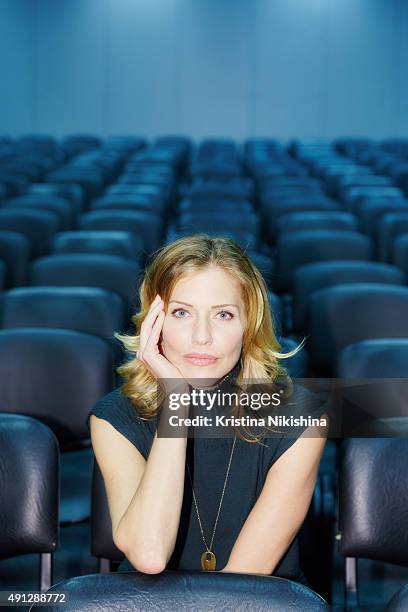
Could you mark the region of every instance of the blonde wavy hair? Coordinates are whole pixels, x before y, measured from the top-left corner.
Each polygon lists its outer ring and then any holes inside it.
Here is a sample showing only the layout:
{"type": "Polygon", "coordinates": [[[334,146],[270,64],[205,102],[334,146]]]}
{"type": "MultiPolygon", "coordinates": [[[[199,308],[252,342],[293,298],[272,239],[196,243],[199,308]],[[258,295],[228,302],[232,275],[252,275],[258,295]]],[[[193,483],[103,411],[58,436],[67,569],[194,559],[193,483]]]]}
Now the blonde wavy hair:
{"type": "Polygon", "coordinates": [[[155,416],[163,398],[158,391],[157,380],[141,361],[134,357],[139,347],[141,325],[157,293],[161,296],[166,311],[174,287],[181,278],[187,275],[198,272],[211,265],[220,267],[239,281],[245,306],[247,325],[244,333],[236,383],[238,386],[245,381],[256,379],[274,381],[282,377],[291,385],[290,378],[286,370],[279,362],[294,356],[303,346],[306,338],[292,351],[285,353],[280,352],[281,346],[276,337],[268,299],[268,290],[262,275],[241,247],[232,240],[224,237],[214,237],[201,233],[180,238],[156,251],[144,274],[140,287],[140,311],[131,317],[136,333],[132,335],[115,333],[115,337],[124,345],[129,358],[116,369],[124,381],[122,388],[124,395],[129,398],[141,418],[149,419],[155,416]]]}

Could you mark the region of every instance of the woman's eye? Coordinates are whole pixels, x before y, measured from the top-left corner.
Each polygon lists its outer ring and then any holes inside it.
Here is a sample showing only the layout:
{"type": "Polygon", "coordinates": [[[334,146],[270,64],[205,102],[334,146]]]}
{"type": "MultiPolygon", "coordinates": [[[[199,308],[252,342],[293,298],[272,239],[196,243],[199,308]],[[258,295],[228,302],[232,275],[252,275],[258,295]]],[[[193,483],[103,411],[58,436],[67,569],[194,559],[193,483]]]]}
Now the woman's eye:
{"type": "Polygon", "coordinates": [[[179,308],[172,311],[172,314],[176,316],[176,318],[187,318],[184,316],[178,316],[177,313],[187,313],[187,311],[183,309],[179,308]]]}
{"type": "Polygon", "coordinates": [[[223,315],[227,315],[222,317],[220,317],[224,320],[228,320],[232,319],[234,315],[231,313],[227,311],[222,311],[218,314],[223,315]]]}

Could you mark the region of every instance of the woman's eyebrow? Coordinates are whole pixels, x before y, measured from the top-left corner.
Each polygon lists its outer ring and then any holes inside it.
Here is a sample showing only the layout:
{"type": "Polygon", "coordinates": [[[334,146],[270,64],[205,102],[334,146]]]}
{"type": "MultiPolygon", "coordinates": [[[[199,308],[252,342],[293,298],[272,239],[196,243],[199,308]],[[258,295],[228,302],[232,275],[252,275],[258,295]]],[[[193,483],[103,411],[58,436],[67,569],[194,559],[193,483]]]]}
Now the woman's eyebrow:
{"type": "MultiPolygon", "coordinates": [[[[231,308],[231,306],[236,308],[239,309],[239,306],[235,304],[221,304],[217,305],[211,306],[211,308],[216,308],[230,306],[231,308]]],[[[191,304],[178,300],[172,300],[168,303],[176,302],[177,303],[183,304],[192,308],[194,308],[195,307],[191,304]]]]}

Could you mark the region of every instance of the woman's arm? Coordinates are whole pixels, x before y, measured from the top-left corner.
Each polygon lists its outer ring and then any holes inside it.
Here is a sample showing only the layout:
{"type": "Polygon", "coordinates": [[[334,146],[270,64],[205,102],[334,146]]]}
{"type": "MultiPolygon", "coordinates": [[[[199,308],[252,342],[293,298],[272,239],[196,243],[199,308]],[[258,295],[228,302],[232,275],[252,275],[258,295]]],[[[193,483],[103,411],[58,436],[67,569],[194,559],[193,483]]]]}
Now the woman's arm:
{"type": "MultiPolygon", "coordinates": [[[[113,539],[118,548],[122,550],[135,568],[145,573],[158,573],[164,570],[174,549],[178,530],[183,497],[187,440],[185,427],[179,431],[179,437],[173,438],[158,437],[156,432],[147,461],[131,443],[108,423],[92,415],[91,432],[93,448],[104,479],[112,522],[113,539]]],[[[158,294],[141,325],[139,359],[157,379],[162,380],[167,391],[182,393],[188,390],[188,384],[177,369],[160,352],[158,345],[165,315],[163,302],[158,294]]],[[[189,406],[180,406],[180,416],[188,416],[189,406]]],[[[167,403],[163,408],[162,416],[168,409],[167,403]]]]}
{"type": "MultiPolygon", "coordinates": [[[[272,574],[276,567],[294,539],[306,516],[312,497],[320,461],[325,446],[327,429],[309,427],[299,438],[270,468],[260,496],[247,518],[232,549],[227,565],[221,571],[226,572],[272,574]],[[313,434],[312,429],[316,430],[313,434]]],[[[321,415],[328,420],[329,415],[321,415]]]]}
{"type": "Polygon", "coordinates": [[[187,438],[158,438],[156,433],[147,462],[133,445],[107,422],[92,415],[90,423],[93,449],[104,479],[112,523],[113,540],[135,568],[144,573],[158,573],[164,570],[174,549],[178,530],[183,497],[187,438]]]}

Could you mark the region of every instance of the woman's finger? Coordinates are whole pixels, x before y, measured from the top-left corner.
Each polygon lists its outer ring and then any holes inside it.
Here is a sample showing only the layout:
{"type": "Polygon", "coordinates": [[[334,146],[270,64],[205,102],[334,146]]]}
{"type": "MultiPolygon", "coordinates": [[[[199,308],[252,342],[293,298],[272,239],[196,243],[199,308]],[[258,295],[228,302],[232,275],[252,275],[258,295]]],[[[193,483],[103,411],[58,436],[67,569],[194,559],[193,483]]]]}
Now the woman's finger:
{"type": "Polygon", "coordinates": [[[146,344],[144,351],[146,355],[156,355],[159,351],[158,347],[158,343],[160,335],[163,325],[165,314],[164,310],[161,310],[158,315],[152,327],[152,329],[146,344]]]}
{"type": "Polygon", "coordinates": [[[144,351],[153,325],[156,319],[160,307],[163,303],[159,298],[156,303],[153,301],[147,314],[144,320],[141,325],[140,333],[139,346],[139,354],[144,351]]]}
{"type": "Polygon", "coordinates": [[[162,301],[160,297],[159,297],[153,301],[148,311],[146,316],[141,325],[141,330],[148,328],[149,330],[151,326],[155,317],[154,315],[162,301]]]}

